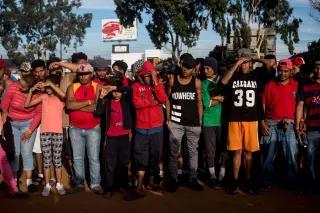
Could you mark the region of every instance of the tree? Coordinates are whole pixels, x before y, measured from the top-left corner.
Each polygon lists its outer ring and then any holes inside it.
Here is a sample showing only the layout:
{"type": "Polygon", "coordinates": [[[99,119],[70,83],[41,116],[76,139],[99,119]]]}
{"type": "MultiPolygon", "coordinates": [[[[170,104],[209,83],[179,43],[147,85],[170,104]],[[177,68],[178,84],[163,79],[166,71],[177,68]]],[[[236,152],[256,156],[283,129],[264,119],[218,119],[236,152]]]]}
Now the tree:
{"type": "Polygon", "coordinates": [[[211,18],[212,26],[213,30],[217,32],[220,35],[221,41],[222,46],[224,46],[225,36],[228,32],[229,29],[230,31],[230,23],[226,21],[226,17],[228,2],[230,1],[226,0],[209,0],[207,1],[203,1],[210,17],[211,18]]]}
{"type": "MultiPolygon", "coordinates": [[[[309,0],[310,3],[313,9],[317,11],[319,14],[320,12],[320,0],[309,0]]],[[[316,21],[320,22],[320,17],[318,16],[316,16],[312,14],[311,15],[316,21]]]]}
{"type": "Polygon", "coordinates": [[[60,45],[60,57],[62,57],[62,46],[69,46],[72,44],[75,46],[83,44],[83,39],[86,32],[86,28],[90,27],[92,16],[89,12],[83,15],[77,15],[73,11],[81,6],[81,0],[74,0],[70,1],[64,0],[4,0],[0,2],[0,15],[1,13],[0,30],[1,44],[7,50],[7,55],[11,58],[18,56],[21,58],[21,53],[17,53],[18,48],[25,50],[24,56],[30,60],[34,59],[36,57],[46,59],[48,53],[56,50],[58,42],[60,45]]]}
{"type": "Polygon", "coordinates": [[[182,0],[166,1],[168,0],[128,0],[124,1],[120,0],[114,0],[116,7],[116,13],[119,18],[122,25],[126,26],[132,26],[135,19],[138,19],[140,23],[143,21],[142,14],[150,15],[151,20],[149,22],[146,26],[148,32],[151,40],[156,48],[161,48],[167,43],[171,44],[172,56],[173,60],[176,62],[181,53],[183,44],[189,47],[195,46],[199,37],[200,31],[207,27],[208,19],[208,12],[203,1],[182,0]]]}
{"type": "Polygon", "coordinates": [[[226,16],[231,19],[231,25],[236,41],[234,45],[236,49],[245,48],[250,48],[251,40],[251,36],[256,36],[257,40],[256,45],[254,49],[258,56],[260,55],[261,48],[266,39],[266,29],[269,28],[273,29],[276,33],[280,35],[281,40],[287,45],[290,53],[293,54],[294,48],[294,43],[299,42],[298,28],[302,20],[292,16],[293,9],[290,6],[288,0],[228,0],[228,12],[226,16]],[[251,34],[253,26],[257,31],[255,35],[251,34]]]}

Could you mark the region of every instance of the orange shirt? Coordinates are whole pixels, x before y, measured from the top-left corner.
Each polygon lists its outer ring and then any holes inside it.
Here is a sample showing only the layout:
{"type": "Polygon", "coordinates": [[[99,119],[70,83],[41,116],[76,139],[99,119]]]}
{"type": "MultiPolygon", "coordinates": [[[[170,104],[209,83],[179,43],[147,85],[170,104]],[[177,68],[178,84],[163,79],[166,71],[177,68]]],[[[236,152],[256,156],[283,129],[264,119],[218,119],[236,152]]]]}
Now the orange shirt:
{"type": "Polygon", "coordinates": [[[54,96],[50,97],[46,94],[42,94],[42,117],[40,131],[42,133],[48,132],[53,133],[63,133],[62,122],[62,116],[64,105],[63,103],[58,97],[54,96]]]}

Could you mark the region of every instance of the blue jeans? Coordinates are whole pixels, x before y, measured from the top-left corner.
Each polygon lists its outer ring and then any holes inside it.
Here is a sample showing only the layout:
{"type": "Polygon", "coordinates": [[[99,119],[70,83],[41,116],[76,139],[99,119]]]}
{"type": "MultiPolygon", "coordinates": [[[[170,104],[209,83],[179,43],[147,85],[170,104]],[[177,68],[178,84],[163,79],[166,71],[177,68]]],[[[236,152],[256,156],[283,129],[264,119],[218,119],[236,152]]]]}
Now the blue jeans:
{"type": "Polygon", "coordinates": [[[70,135],[73,153],[73,158],[75,174],[75,183],[79,185],[83,185],[85,178],[85,174],[84,161],[86,150],[88,155],[91,186],[96,185],[100,185],[101,178],[100,173],[100,163],[99,159],[100,147],[100,141],[101,135],[100,124],[94,128],[88,129],[82,129],[74,127],[70,127],[70,135]]]}
{"type": "Polygon", "coordinates": [[[316,176],[314,168],[316,155],[318,147],[320,143],[320,131],[309,131],[307,133],[308,145],[307,164],[307,168],[309,177],[313,182],[316,178],[316,176]]]}
{"type": "Polygon", "coordinates": [[[19,170],[19,161],[20,153],[22,157],[23,167],[24,171],[31,171],[34,169],[33,156],[33,148],[35,140],[36,135],[36,131],[33,131],[32,135],[30,139],[25,141],[22,138],[23,133],[29,130],[29,126],[31,125],[32,119],[25,121],[11,121],[12,130],[14,139],[15,154],[15,158],[13,162],[12,163],[12,168],[15,173],[19,170]]]}
{"type": "Polygon", "coordinates": [[[286,131],[281,128],[278,123],[269,123],[269,136],[262,136],[262,144],[261,146],[264,159],[262,166],[262,182],[266,185],[272,184],[272,182],[274,171],[274,164],[273,166],[275,156],[281,148],[287,160],[288,172],[288,179],[291,183],[295,183],[297,179],[298,169],[297,157],[298,155],[298,146],[293,125],[291,122],[288,127],[286,131]]]}

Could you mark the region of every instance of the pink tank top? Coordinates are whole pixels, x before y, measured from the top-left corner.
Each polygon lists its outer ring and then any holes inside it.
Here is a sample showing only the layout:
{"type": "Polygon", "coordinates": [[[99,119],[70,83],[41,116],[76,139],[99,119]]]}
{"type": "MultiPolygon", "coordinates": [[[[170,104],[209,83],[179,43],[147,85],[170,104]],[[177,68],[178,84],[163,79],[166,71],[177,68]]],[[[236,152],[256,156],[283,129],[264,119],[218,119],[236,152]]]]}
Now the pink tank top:
{"type": "Polygon", "coordinates": [[[50,97],[46,94],[42,94],[42,116],[40,130],[41,133],[49,132],[52,133],[63,133],[62,122],[62,116],[64,105],[64,104],[58,97],[54,96],[50,97]]]}

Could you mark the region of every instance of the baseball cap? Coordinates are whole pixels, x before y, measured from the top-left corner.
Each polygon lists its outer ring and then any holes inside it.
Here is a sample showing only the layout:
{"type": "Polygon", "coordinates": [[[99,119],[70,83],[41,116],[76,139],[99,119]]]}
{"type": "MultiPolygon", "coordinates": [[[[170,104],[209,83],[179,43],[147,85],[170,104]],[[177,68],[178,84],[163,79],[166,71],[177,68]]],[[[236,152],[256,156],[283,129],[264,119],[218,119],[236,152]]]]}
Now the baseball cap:
{"type": "Polygon", "coordinates": [[[278,69],[282,70],[285,69],[292,69],[293,67],[292,61],[289,59],[282,59],[284,60],[280,60],[278,65],[278,69]]]}
{"type": "Polygon", "coordinates": [[[101,60],[95,60],[93,63],[94,71],[105,71],[103,70],[109,71],[110,69],[110,68],[105,61],[101,60]]]}
{"type": "Polygon", "coordinates": [[[28,72],[32,70],[31,63],[29,62],[23,62],[20,66],[19,71],[26,72],[28,72]]]}
{"type": "Polygon", "coordinates": [[[243,49],[239,49],[238,52],[238,57],[245,58],[250,58],[251,60],[252,56],[252,52],[251,50],[246,48],[241,48],[243,49]]]}
{"type": "Polygon", "coordinates": [[[94,70],[92,66],[88,63],[86,64],[79,64],[78,66],[77,73],[80,74],[88,74],[93,73],[93,69],[94,70]]]}
{"type": "Polygon", "coordinates": [[[296,66],[300,66],[304,64],[305,64],[305,62],[303,58],[301,57],[293,57],[292,59],[291,57],[292,64],[296,66]]]}

